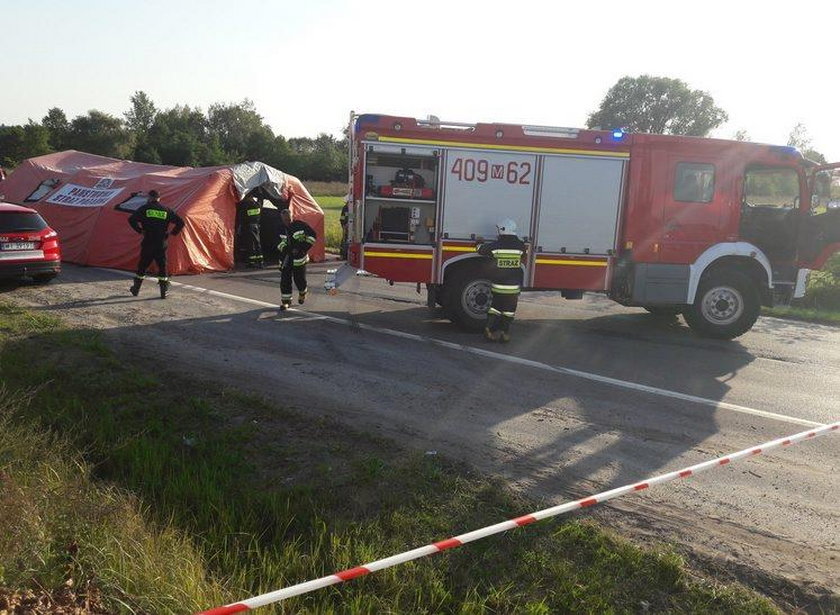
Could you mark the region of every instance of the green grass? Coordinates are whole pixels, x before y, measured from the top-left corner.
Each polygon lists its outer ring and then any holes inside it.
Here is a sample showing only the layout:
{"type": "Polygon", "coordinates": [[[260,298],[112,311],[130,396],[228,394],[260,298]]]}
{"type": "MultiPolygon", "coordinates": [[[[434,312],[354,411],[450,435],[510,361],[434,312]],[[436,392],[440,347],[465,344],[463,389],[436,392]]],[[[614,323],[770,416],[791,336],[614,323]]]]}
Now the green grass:
{"type": "MultiPolygon", "coordinates": [[[[244,393],[173,375],[154,362],[114,355],[97,332],[65,328],[60,322],[0,302],[0,366],[6,386],[0,430],[0,477],[14,490],[3,489],[6,532],[0,554],[0,585],[51,587],[71,574],[79,584],[93,578],[115,612],[187,613],[328,574],[533,510],[538,504],[517,497],[500,484],[440,458],[402,449],[393,443],[359,433],[316,415],[301,416],[244,393]]],[[[637,613],[776,613],[774,606],[742,588],[697,579],[673,550],[663,547],[642,550],[588,521],[563,520],[538,524],[289,601],[263,613],[637,613]]]]}
{"type": "Polygon", "coordinates": [[[770,308],[766,307],[762,308],[762,315],[801,321],[835,325],[840,325],[840,311],[836,310],[828,310],[790,306],[786,307],[776,307],[770,308]]]}
{"type": "Polygon", "coordinates": [[[324,211],[325,215],[325,242],[327,250],[331,252],[338,253],[340,246],[342,235],[340,223],[340,212],[344,204],[344,200],[343,196],[316,196],[315,199],[324,211]]]}

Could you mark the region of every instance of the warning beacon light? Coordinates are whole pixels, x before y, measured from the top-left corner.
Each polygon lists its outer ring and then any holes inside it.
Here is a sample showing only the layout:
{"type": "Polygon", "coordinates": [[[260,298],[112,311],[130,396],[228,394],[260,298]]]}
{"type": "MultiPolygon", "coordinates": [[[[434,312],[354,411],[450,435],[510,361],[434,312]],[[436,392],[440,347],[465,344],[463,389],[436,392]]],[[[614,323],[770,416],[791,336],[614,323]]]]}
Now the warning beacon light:
{"type": "Polygon", "coordinates": [[[612,132],[612,137],[614,141],[620,141],[624,139],[625,133],[622,129],[614,129],[612,132]]]}

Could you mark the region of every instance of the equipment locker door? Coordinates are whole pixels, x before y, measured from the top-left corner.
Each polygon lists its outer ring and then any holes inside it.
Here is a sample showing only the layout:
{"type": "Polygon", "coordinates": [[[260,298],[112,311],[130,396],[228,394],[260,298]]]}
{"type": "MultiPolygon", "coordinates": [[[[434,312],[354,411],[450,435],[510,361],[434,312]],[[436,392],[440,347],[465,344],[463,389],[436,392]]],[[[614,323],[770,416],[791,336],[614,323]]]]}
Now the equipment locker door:
{"type": "Polygon", "coordinates": [[[539,251],[578,254],[609,255],[615,249],[616,231],[624,171],[624,159],[565,156],[549,156],[544,159],[540,195],[539,219],[536,240],[539,251]]]}
{"type": "Polygon", "coordinates": [[[442,237],[452,239],[469,239],[479,236],[491,238],[496,236],[498,222],[507,218],[514,220],[518,228],[517,235],[525,238],[530,232],[534,192],[534,180],[536,169],[536,155],[477,150],[451,149],[446,152],[445,169],[442,237]]]}

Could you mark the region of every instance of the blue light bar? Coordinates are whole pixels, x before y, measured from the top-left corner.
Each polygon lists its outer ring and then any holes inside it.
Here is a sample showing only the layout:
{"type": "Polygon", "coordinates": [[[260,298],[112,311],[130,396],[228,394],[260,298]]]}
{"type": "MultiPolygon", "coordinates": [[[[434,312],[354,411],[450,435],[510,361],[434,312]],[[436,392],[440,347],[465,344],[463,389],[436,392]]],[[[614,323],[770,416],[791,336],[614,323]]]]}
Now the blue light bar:
{"type": "Polygon", "coordinates": [[[622,140],[624,138],[625,134],[623,130],[619,129],[614,129],[612,132],[612,136],[613,140],[618,141],[622,140]]]}

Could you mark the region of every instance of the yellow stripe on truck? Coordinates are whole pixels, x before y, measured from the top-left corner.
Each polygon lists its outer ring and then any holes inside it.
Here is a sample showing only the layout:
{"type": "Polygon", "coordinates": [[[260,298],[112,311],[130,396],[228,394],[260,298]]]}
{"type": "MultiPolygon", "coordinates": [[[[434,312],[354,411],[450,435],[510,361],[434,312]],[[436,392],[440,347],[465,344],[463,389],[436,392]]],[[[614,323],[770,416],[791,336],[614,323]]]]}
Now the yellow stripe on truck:
{"type": "Polygon", "coordinates": [[[541,259],[537,258],[536,264],[559,265],[584,266],[606,267],[609,263],[606,261],[596,261],[574,260],[555,260],[541,259]]]}
{"type": "Polygon", "coordinates": [[[433,257],[431,253],[412,254],[408,253],[375,252],[366,252],[364,252],[364,257],[387,257],[392,258],[415,259],[420,259],[431,260],[433,257]]]}
{"type": "Polygon", "coordinates": [[[475,247],[469,246],[444,246],[442,251],[461,252],[476,252],[475,247]]]}

